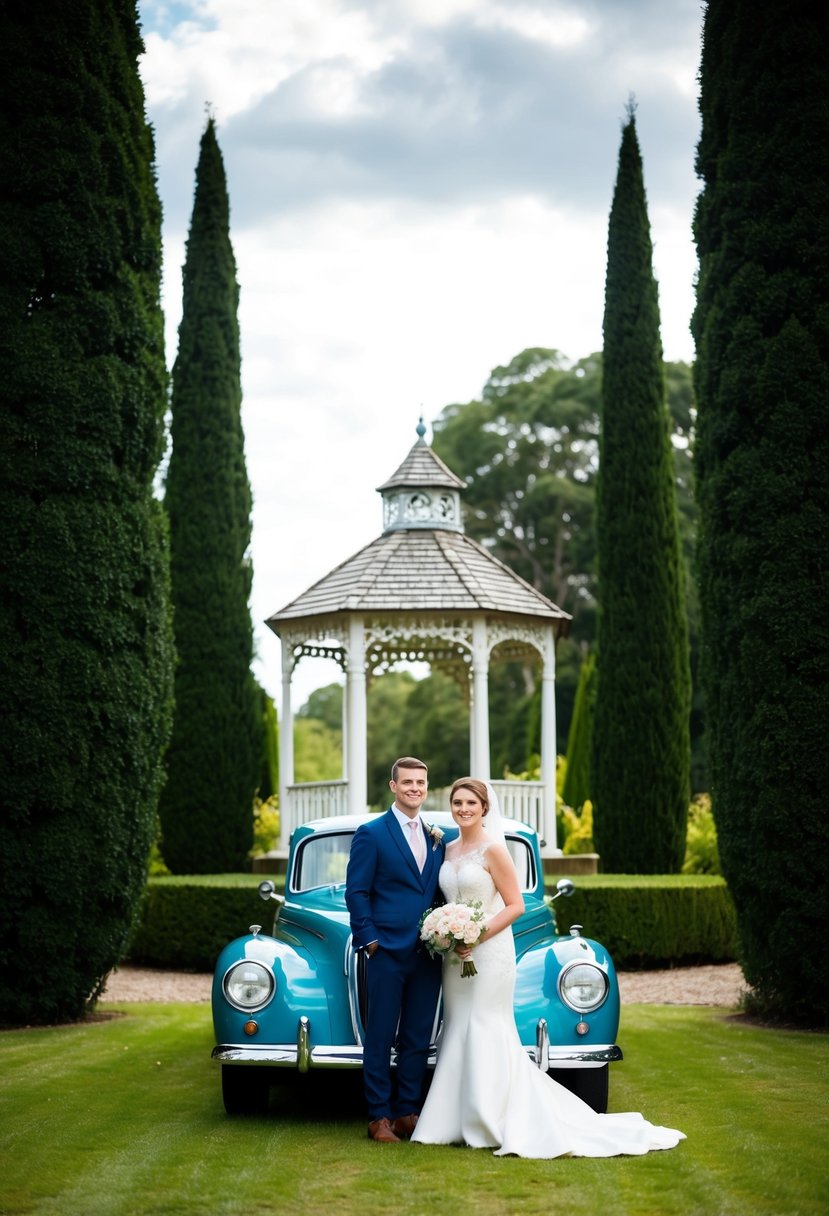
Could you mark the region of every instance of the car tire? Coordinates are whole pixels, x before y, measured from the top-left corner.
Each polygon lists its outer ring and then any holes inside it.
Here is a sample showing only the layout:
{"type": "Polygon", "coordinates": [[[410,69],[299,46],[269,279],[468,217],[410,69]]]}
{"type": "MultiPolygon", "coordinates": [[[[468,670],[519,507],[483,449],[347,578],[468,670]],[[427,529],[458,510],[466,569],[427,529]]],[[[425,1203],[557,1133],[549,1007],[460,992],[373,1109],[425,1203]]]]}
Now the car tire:
{"type": "Polygon", "coordinates": [[[607,1064],[598,1068],[586,1069],[551,1069],[548,1074],[556,1081],[580,1098],[598,1113],[606,1113],[608,1107],[609,1069],[607,1064]]]}
{"type": "Polygon", "coordinates": [[[261,1115],[267,1113],[269,1100],[269,1071],[263,1068],[247,1067],[223,1064],[221,1069],[222,1081],[222,1096],[226,1112],[230,1115],[261,1115]]]}

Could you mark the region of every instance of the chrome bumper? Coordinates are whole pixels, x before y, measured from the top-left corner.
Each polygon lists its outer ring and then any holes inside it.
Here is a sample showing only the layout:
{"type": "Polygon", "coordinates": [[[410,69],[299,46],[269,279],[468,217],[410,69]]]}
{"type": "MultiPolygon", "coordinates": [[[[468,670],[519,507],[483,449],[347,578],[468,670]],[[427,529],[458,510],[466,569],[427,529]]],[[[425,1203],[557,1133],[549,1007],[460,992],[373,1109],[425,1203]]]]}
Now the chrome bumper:
{"type": "MultiPolygon", "coordinates": [[[[363,1048],[361,1043],[346,1045],[310,1045],[310,1021],[305,1015],[299,1018],[296,1043],[259,1045],[248,1042],[216,1045],[212,1050],[211,1058],[220,1062],[238,1065],[279,1067],[296,1069],[300,1073],[306,1073],[313,1068],[338,1069],[357,1069],[363,1066],[363,1048]]],[[[435,1049],[431,1047],[427,1063],[434,1067],[436,1056],[435,1049]]],[[[396,1066],[396,1057],[393,1050],[391,1062],[392,1066],[396,1066]]]]}
{"type": "Polygon", "coordinates": [[[292,1044],[269,1044],[260,1046],[252,1043],[222,1044],[215,1046],[210,1057],[221,1062],[245,1065],[294,1068],[301,1073],[306,1073],[313,1067],[336,1068],[362,1068],[362,1045],[310,1047],[310,1022],[307,1016],[301,1016],[298,1021],[296,1042],[292,1044]]]}
{"type": "Polygon", "coordinates": [[[613,1044],[596,1044],[591,1046],[575,1044],[567,1045],[551,1044],[546,1020],[541,1018],[536,1026],[536,1043],[534,1047],[524,1047],[528,1055],[540,1070],[597,1068],[624,1058],[620,1048],[613,1044]]]}
{"type": "MultiPolygon", "coordinates": [[[[259,1045],[251,1043],[220,1044],[213,1048],[211,1058],[220,1062],[241,1065],[291,1068],[306,1074],[311,1068],[346,1069],[362,1068],[363,1050],[362,1044],[340,1046],[334,1045],[310,1046],[310,1021],[305,1015],[299,1019],[296,1043],[259,1045]]],[[[614,1044],[598,1044],[589,1046],[550,1044],[547,1023],[542,1018],[537,1025],[535,1046],[523,1048],[540,1070],[571,1068],[597,1068],[624,1058],[621,1049],[614,1044]]],[[[436,1060],[436,1051],[431,1047],[427,1063],[432,1068],[436,1060]]],[[[392,1053],[392,1065],[397,1063],[392,1053]]]]}
{"type": "Polygon", "coordinates": [[[310,1050],[306,1059],[303,1063],[295,1045],[287,1044],[273,1044],[261,1047],[256,1047],[246,1044],[219,1044],[212,1050],[212,1059],[225,1063],[256,1066],[261,1065],[276,1067],[294,1068],[300,1072],[306,1072],[313,1068],[362,1068],[362,1046],[317,1046],[310,1050]]]}

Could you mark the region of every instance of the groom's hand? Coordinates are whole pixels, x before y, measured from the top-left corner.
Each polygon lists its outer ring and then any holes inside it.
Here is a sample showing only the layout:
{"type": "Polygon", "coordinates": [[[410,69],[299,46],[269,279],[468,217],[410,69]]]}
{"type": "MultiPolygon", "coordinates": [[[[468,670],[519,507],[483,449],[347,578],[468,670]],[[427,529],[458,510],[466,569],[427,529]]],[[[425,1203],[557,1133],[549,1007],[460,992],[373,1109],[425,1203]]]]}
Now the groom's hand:
{"type": "Polygon", "coordinates": [[[368,957],[372,957],[376,952],[379,946],[379,944],[376,940],[366,945],[365,952],[368,957]]]}

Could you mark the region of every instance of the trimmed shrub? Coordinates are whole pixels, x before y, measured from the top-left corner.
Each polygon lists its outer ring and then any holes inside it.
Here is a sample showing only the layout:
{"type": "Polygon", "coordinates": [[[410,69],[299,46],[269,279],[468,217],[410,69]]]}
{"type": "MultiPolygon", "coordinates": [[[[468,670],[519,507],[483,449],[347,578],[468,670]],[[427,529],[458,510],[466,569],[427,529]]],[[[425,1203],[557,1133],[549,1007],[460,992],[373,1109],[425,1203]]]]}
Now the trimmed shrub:
{"type": "MultiPolygon", "coordinates": [[[[617,966],[638,967],[706,961],[732,961],[736,955],[736,933],[733,906],[724,880],[711,876],[649,876],[603,875],[578,877],[575,895],[554,904],[560,932],[566,932],[571,923],[583,924],[586,935],[602,942],[610,950],[617,966]]],[[[274,907],[261,902],[257,893],[260,876],[245,874],[150,879],[141,905],[140,920],[129,951],[129,961],[146,965],[196,971],[211,970],[223,945],[256,923],[271,931],[274,907]]]]}
{"type": "Polygon", "coordinates": [[[245,933],[251,924],[260,924],[269,930],[272,924],[274,905],[265,905],[256,892],[262,877],[246,874],[213,876],[183,876],[149,880],[141,905],[139,922],[128,953],[129,962],[152,966],[199,971],[212,970],[220,951],[228,941],[245,933]]]}
{"type": "Polygon", "coordinates": [[[570,924],[582,924],[585,935],[601,942],[610,952],[617,967],[644,968],[660,965],[734,961],[737,953],[736,917],[728,888],[721,877],[702,875],[656,875],[652,876],[599,875],[579,877],[573,897],[558,899],[554,905],[560,932],[566,932],[570,924]]]}

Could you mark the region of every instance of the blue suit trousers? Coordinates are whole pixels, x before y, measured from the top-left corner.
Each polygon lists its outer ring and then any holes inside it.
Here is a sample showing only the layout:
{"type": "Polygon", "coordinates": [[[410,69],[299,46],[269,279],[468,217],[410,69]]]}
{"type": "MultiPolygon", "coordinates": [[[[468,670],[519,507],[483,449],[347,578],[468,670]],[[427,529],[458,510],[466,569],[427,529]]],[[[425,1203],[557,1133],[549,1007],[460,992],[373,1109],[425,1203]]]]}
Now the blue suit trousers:
{"type": "Polygon", "coordinates": [[[397,951],[381,947],[366,961],[368,1009],[363,1062],[364,1086],[370,1120],[420,1112],[428,1054],[441,986],[441,964],[439,959],[432,959],[424,949],[397,951]],[[397,1042],[396,1093],[390,1072],[390,1052],[397,1042]]]}

